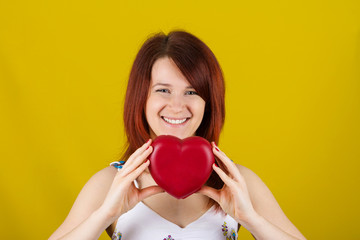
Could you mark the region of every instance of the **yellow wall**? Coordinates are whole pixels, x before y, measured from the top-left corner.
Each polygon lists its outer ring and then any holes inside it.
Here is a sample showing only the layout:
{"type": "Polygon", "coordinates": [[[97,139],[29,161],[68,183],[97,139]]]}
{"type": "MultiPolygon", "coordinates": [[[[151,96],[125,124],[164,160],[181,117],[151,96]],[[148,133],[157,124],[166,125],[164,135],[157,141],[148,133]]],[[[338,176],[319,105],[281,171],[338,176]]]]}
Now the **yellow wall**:
{"type": "MultiPolygon", "coordinates": [[[[284,1],[192,1],[80,1],[0,0],[0,157],[1,161],[0,176],[1,206],[0,239],[46,239],[63,221],[78,193],[90,176],[119,157],[124,141],[122,122],[122,106],[127,77],[134,57],[141,44],[150,33],[180,28],[194,33],[210,46],[219,60],[225,74],[227,89],[227,116],[220,146],[232,159],[256,172],[270,188],[287,215],[308,239],[359,239],[358,222],[359,209],[360,111],[360,39],[360,4],[357,0],[331,1],[324,0],[284,1]]],[[[239,239],[253,239],[248,232],[242,228],[239,239]]]]}

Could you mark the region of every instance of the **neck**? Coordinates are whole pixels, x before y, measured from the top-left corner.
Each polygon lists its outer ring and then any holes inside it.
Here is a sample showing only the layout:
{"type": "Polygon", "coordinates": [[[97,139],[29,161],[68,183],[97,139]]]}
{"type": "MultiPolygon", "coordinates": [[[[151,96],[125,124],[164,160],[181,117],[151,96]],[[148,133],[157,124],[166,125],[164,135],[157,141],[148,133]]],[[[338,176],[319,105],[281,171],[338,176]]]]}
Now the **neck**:
{"type": "MultiPolygon", "coordinates": [[[[200,209],[207,209],[210,207],[209,202],[210,204],[209,198],[201,194],[194,194],[184,199],[178,199],[172,196],[167,193],[161,193],[151,196],[143,201],[146,205],[160,204],[158,203],[165,204],[170,207],[175,208],[180,210],[185,208],[188,209],[196,209],[197,211],[200,209]]],[[[151,186],[157,185],[150,173],[148,169],[147,169],[136,179],[140,189],[142,189],[151,186]]]]}

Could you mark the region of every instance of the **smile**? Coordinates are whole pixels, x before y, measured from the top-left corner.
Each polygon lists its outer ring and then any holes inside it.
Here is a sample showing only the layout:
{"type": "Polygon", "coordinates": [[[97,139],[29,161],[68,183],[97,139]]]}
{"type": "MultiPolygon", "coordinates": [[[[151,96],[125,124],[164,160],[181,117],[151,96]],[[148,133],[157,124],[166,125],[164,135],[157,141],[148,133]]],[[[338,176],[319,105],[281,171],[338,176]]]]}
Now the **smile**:
{"type": "Polygon", "coordinates": [[[172,119],[164,117],[160,117],[166,122],[172,124],[181,124],[187,121],[189,118],[177,119],[172,119]]]}

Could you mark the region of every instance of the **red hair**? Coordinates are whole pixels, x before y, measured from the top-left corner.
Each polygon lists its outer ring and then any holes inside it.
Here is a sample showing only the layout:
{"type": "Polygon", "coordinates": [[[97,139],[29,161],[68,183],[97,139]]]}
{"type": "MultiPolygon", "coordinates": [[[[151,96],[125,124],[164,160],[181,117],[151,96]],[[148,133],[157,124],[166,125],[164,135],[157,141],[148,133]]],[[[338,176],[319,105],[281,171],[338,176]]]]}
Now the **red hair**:
{"type": "MultiPolygon", "coordinates": [[[[134,151],[144,144],[150,137],[150,129],[145,114],[145,109],[151,78],[151,73],[153,65],[158,58],[167,57],[171,58],[191,85],[204,100],[206,104],[203,119],[195,134],[218,144],[220,133],[224,123],[225,117],[225,90],[223,74],[220,66],[215,56],[206,44],[192,34],[182,31],[173,31],[166,35],[163,33],[158,33],[147,39],[140,49],[134,61],[130,74],[126,93],[124,111],[124,123],[127,140],[126,150],[120,159],[126,161],[134,151]]],[[[206,184],[206,185],[220,190],[224,184],[218,175],[213,171],[206,184]]],[[[211,199],[209,205],[215,204],[218,211],[221,207],[211,199]]],[[[227,173],[227,169],[217,160],[219,166],[227,173]]]]}
{"type": "Polygon", "coordinates": [[[201,123],[195,134],[204,138],[210,142],[213,141],[218,144],[220,134],[225,118],[225,103],[224,99],[225,91],[224,80],[221,68],[215,56],[206,44],[192,34],[182,31],[173,31],[166,35],[163,33],[158,33],[147,39],[140,49],[135,59],[131,70],[126,93],[124,112],[124,123],[128,146],[121,160],[127,160],[130,155],[150,138],[149,126],[145,116],[145,108],[150,84],[152,67],[156,60],[163,57],[167,57],[171,58],[191,85],[204,100],[206,102],[204,115],[201,123]]]}

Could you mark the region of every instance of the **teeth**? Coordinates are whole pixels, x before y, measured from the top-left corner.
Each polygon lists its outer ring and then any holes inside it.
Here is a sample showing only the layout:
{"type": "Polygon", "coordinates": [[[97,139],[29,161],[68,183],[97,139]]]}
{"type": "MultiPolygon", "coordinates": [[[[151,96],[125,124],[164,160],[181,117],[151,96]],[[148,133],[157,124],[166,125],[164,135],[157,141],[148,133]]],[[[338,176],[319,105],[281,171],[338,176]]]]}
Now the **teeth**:
{"type": "Polygon", "coordinates": [[[181,120],[175,120],[164,117],[163,118],[164,120],[169,123],[174,124],[180,124],[184,123],[187,119],[188,118],[185,118],[181,120]]]}

